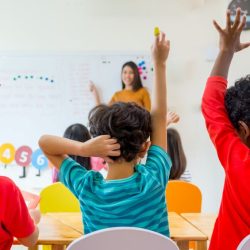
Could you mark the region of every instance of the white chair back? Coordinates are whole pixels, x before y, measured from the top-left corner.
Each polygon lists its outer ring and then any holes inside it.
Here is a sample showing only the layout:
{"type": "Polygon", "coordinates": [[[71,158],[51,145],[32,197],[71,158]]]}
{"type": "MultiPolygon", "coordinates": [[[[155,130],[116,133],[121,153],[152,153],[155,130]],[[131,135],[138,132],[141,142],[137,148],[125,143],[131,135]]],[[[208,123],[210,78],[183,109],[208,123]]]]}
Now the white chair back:
{"type": "Polygon", "coordinates": [[[115,227],[97,231],[86,235],[79,238],[74,241],[68,246],[67,250],[99,250],[97,249],[106,250],[167,250],[178,250],[176,243],[169,238],[162,235],[158,233],[148,230],[139,228],[131,227],[115,227]]]}
{"type": "Polygon", "coordinates": [[[249,250],[250,248],[250,235],[249,235],[245,237],[241,242],[237,248],[237,250],[249,250]]]}

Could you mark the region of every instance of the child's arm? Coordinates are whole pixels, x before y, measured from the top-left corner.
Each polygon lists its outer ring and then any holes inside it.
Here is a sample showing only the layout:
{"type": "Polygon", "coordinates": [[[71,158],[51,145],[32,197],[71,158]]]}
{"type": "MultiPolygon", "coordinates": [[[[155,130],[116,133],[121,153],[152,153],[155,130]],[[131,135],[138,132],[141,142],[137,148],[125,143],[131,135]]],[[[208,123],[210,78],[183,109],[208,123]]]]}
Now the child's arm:
{"type": "Polygon", "coordinates": [[[235,22],[231,26],[230,19],[230,13],[227,11],[227,21],[226,28],[222,29],[214,20],[214,24],[220,35],[220,51],[217,58],[210,76],[208,79],[202,100],[202,112],[205,119],[207,130],[212,141],[216,148],[218,156],[225,169],[234,165],[240,159],[246,159],[246,155],[248,154],[248,150],[244,144],[241,141],[236,131],[229,120],[225,107],[224,98],[227,86],[227,77],[230,64],[233,56],[235,52],[243,49],[249,46],[250,43],[240,44],[240,34],[246,22],[245,16],[240,22],[240,8],[237,11],[235,22]]]}
{"type": "Polygon", "coordinates": [[[27,247],[31,247],[35,245],[38,239],[39,233],[39,231],[37,227],[36,227],[35,231],[30,235],[28,237],[22,238],[17,238],[19,242],[23,245],[27,247]]]}
{"type": "Polygon", "coordinates": [[[84,142],[84,143],[68,139],[55,136],[45,135],[40,138],[39,143],[40,148],[42,149],[44,153],[54,166],[59,169],[64,159],[69,155],[78,155],[84,157],[96,156],[104,158],[107,162],[111,160],[107,156],[120,156],[120,145],[118,144],[116,139],[112,139],[109,135],[102,135],[84,142]]]}
{"type": "Polygon", "coordinates": [[[21,192],[19,188],[15,184],[14,182],[9,179],[5,179],[4,184],[8,192],[6,196],[5,203],[4,205],[9,208],[9,212],[4,214],[3,220],[3,224],[5,228],[11,235],[15,237],[24,245],[28,247],[34,246],[38,238],[39,232],[38,227],[34,223],[39,222],[39,215],[36,217],[38,220],[33,220],[34,217],[30,215],[21,192]]]}
{"type": "Polygon", "coordinates": [[[152,101],[152,107],[151,111],[152,127],[151,141],[153,145],[157,145],[161,147],[166,150],[167,149],[166,120],[167,106],[166,77],[166,62],[169,52],[170,46],[170,42],[165,38],[165,34],[161,33],[155,37],[155,41],[152,47],[152,55],[154,66],[154,79],[152,101]]]}
{"type": "Polygon", "coordinates": [[[226,79],[227,78],[229,69],[234,53],[244,49],[250,46],[250,43],[241,43],[240,40],[240,36],[243,29],[246,23],[246,16],[244,15],[241,22],[241,19],[240,21],[241,14],[241,10],[237,9],[236,17],[235,22],[231,26],[230,13],[229,9],[227,12],[226,23],[226,28],[224,29],[221,28],[216,21],[213,21],[215,27],[219,33],[220,35],[220,51],[218,55],[210,76],[221,76],[225,78],[226,79]]]}
{"type": "MultiPolygon", "coordinates": [[[[34,246],[38,239],[39,234],[39,230],[37,226],[35,225],[35,229],[31,234],[26,237],[20,238],[16,238],[25,246],[30,247],[34,246]]],[[[35,224],[38,224],[40,222],[41,214],[39,210],[35,209],[30,209],[29,212],[29,214],[32,219],[34,223],[35,224]]]]}
{"type": "Polygon", "coordinates": [[[90,92],[92,92],[95,100],[95,104],[98,105],[102,104],[101,103],[101,101],[100,97],[99,92],[96,87],[92,81],[90,81],[89,86],[90,92]]]}

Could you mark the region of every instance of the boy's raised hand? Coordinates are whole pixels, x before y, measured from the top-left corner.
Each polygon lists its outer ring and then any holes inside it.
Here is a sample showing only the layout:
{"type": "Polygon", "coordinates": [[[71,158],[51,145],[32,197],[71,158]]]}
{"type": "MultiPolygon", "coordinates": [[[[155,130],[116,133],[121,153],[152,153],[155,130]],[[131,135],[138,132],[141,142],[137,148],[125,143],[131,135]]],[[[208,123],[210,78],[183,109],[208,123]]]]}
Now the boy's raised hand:
{"type": "Polygon", "coordinates": [[[84,143],[83,144],[83,155],[87,156],[86,155],[86,152],[88,156],[97,156],[105,159],[105,161],[110,162],[112,161],[107,157],[112,156],[120,156],[120,144],[116,142],[118,141],[116,139],[112,138],[108,135],[103,135],[96,137],[89,140],[84,143]]]}
{"type": "Polygon", "coordinates": [[[250,46],[250,43],[241,43],[240,40],[240,36],[243,29],[246,23],[246,16],[241,17],[241,10],[239,7],[236,12],[236,17],[234,22],[232,25],[230,19],[231,17],[230,12],[228,9],[226,16],[226,26],[223,30],[216,21],[213,21],[215,27],[219,33],[220,35],[220,51],[218,55],[212,70],[210,76],[220,76],[225,78],[226,79],[227,78],[230,65],[235,52],[242,50],[250,46]]]}
{"type": "Polygon", "coordinates": [[[167,60],[170,48],[170,41],[166,39],[165,33],[161,32],[159,35],[155,36],[155,40],[151,48],[152,57],[154,62],[154,63],[159,64],[165,63],[166,59],[167,60]]]}
{"type": "Polygon", "coordinates": [[[246,23],[246,18],[245,14],[241,19],[241,10],[239,7],[236,12],[236,16],[235,20],[233,24],[231,24],[231,15],[229,10],[227,11],[226,18],[226,26],[223,30],[220,26],[215,20],[213,22],[215,27],[219,33],[220,35],[220,51],[233,52],[231,53],[237,52],[250,46],[250,43],[241,43],[240,40],[240,36],[243,29],[246,23]]]}

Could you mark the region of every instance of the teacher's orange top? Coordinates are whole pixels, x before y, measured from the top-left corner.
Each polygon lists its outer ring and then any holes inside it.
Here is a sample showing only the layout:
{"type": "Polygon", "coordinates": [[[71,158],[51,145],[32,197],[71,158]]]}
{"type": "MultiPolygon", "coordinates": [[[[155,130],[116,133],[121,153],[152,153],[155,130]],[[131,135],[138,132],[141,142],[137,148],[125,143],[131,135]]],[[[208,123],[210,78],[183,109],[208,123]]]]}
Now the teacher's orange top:
{"type": "Polygon", "coordinates": [[[136,91],[130,90],[124,90],[126,89],[117,92],[113,95],[111,100],[110,100],[109,104],[112,104],[116,102],[133,102],[143,107],[149,111],[151,110],[151,102],[149,93],[146,88],[143,87],[136,91]]]}

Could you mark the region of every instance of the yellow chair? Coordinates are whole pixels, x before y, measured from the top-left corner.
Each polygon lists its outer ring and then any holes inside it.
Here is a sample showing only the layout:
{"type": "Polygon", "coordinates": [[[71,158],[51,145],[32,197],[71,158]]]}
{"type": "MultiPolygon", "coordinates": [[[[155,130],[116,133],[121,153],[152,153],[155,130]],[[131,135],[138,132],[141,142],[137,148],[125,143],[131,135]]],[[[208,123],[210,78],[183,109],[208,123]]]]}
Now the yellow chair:
{"type": "Polygon", "coordinates": [[[177,180],[171,180],[173,181],[169,181],[166,190],[166,200],[169,212],[184,213],[197,213],[201,212],[202,198],[202,194],[199,188],[195,185],[191,183],[183,181],[177,180]]]}
{"type": "Polygon", "coordinates": [[[54,212],[80,212],[80,207],[79,202],[76,198],[62,183],[58,182],[56,182],[46,187],[41,191],[40,196],[40,209],[41,213],[54,212]]]}
{"type": "MultiPolygon", "coordinates": [[[[166,200],[169,213],[170,212],[175,212],[179,214],[182,213],[197,213],[201,212],[202,200],[202,194],[199,188],[195,185],[189,182],[187,182],[179,180],[171,180],[170,182],[169,180],[166,190],[166,200]]],[[[196,249],[195,242],[190,242],[189,247],[189,249],[196,249]]]]}
{"type": "MultiPolygon", "coordinates": [[[[40,209],[41,213],[56,212],[80,212],[80,207],[79,202],[76,198],[62,183],[58,182],[56,182],[46,187],[41,191],[40,196],[40,209]]],[[[44,245],[42,250],[52,250],[51,246],[44,245]]],[[[59,249],[64,249],[63,247],[59,249]]]]}

